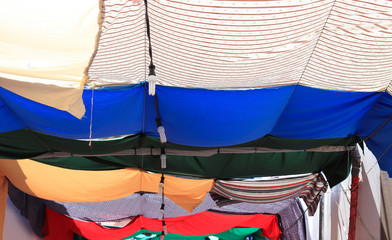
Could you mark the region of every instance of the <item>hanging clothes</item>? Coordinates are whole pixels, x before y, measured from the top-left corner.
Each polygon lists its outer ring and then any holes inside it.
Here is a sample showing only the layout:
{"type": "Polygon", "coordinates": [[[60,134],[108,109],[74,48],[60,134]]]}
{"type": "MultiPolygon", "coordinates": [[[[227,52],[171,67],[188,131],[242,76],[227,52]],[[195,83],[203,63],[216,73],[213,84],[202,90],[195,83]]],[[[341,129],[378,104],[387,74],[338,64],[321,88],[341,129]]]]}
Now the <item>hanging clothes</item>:
{"type": "MultiPolygon", "coordinates": [[[[208,212],[204,212],[189,216],[172,218],[165,219],[168,232],[183,235],[202,235],[223,232],[235,227],[254,227],[263,229],[262,235],[270,239],[279,239],[281,232],[278,223],[276,215],[257,214],[247,215],[231,215],[208,212]]],[[[46,235],[46,240],[72,240],[75,233],[91,240],[111,240],[109,239],[117,240],[131,235],[141,229],[156,231],[162,231],[162,221],[157,219],[151,219],[140,216],[133,218],[132,221],[122,228],[118,229],[108,228],[101,226],[94,222],[88,222],[72,219],[67,217],[47,208],[46,213],[47,217],[44,232],[46,235]]]]}

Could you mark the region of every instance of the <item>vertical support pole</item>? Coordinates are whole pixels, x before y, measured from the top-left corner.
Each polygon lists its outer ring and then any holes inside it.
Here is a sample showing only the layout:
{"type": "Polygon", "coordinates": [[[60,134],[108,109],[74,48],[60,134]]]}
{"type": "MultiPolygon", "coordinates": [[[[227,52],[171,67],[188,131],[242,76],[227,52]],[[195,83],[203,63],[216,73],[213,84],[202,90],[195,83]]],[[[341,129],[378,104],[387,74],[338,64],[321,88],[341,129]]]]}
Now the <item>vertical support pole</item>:
{"type": "Polygon", "coordinates": [[[359,152],[357,148],[355,150],[350,153],[353,161],[352,164],[352,173],[351,194],[350,209],[349,228],[348,239],[351,240],[355,240],[356,225],[357,209],[358,199],[359,187],[359,183],[360,177],[359,179],[360,164],[361,164],[359,152]]]}
{"type": "Polygon", "coordinates": [[[321,196],[321,198],[319,204],[319,240],[324,240],[324,196],[321,196]]]}

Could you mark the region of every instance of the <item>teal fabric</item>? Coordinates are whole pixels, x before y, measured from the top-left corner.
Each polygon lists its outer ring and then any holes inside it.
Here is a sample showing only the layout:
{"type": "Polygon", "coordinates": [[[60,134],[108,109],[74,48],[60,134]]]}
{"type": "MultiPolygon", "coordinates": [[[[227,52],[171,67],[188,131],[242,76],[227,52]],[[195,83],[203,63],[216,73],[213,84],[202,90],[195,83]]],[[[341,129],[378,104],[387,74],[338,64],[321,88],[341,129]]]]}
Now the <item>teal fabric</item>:
{"type": "MultiPolygon", "coordinates": [[[[234,228],[227,231],[221,233],[208,235],[192,236],[188,236],[170,233],[167,234],[164,239],[167,240],[210,240],[208,239],[215,240],[244,240],[246,237],[251,235],[256,240],[268,240],[268,238],[261,236],[262,229],[256,228],[234,228]]],[[[121,239],[123,240],[159,240],[162,232],[154,231],[143,230],[139,230],[134,234],[126,238],[121,239]]],[[[74,233],[74,240],[87,240],[87,239],[74,233]]]]}

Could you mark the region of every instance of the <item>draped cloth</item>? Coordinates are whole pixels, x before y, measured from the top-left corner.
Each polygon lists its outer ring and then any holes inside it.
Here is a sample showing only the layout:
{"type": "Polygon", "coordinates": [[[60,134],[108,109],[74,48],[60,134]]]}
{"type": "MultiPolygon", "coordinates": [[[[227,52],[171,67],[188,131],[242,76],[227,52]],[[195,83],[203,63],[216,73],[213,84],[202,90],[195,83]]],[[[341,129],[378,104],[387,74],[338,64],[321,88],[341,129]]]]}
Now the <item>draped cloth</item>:
{"type": "Polygon", "coordinates": [[[26,98],[70,113],[80,119],[84,115],[85,109],[82,99],[83,85],[87,78],[87,70],[97,47],[98,36],[99,32],[100,1],[90,0],[81,2],[76,0],[56,3],[49,0],[32,1],[26,0],[18,1],[4,0],[0,12],[0,86],[26,98]]]}
{"type": "MultiPolygon", "coordinates": [[[[29,160],[8,160],[2,159],[0,162],[0,173],[5,176],[19,189],[28,194],[49,200],[69,202],[83,202],[106,201],[117,199],[127,196],[140,191],[158,193],[161,174],[149,173],[136,169],[126,169],[102,171],[86,171],[72,170],[55,167],[29,160]]],[[[213,179],[185,179],[172,176],[165,176],[165,196],[189,211],[196,207],[204,198],[207,193],[211,190],[213,183],[213,179]]]]}
{"type": "MultiPolygon", "coordinates": [[[[134,169],[126,169],[102,171],[85,171],[65,169],[51,166],[26,159],[22,160],[11,160],[1,159],[0,162],[0,224],[3,225],[7,195],[7,178],[19,189],[28,194],[49,200],[69,202],[83,202],[106,201],[122,198],[139,191],[152,192],[158,193],[161,174],[149,173],[134,169]]],[[[184,179],[172,176],[165,176],[165,196],[167,197],[186,210],[191,211],[202,202],[207,193],[211,190],[213,183],[213,179],[184,179]]]]}
{"type": "Polygon", "coordinates": [[[295,197],[299,197],[303,199],[308,207],[310,216],[314,214],[321,196],[328,188],[328,183],[322,175],[316,173],[305,176],[257,180],[240,181],[228,180],[217,180],[212,190],[212,192],[225,197],[244,202],[257,203],[269,203],[295,197]]]}
{"type": "MultiPolygon", "coordinates": [[[[254,227],[263,229],[262,235],[271,239],[279,239],[281,232],[278,223],[276,215],[257,214],[247,215],[232,215],[209,212],[203,212],[189,216],[170,218],[165,219],[168,232],[183,235],[203,235],[223,232],[235,227],[254,227]]],[[[156,231],[162,231],[162,221],[157,219],[151,219],[141,216],[133,218],[132,221],[122,228],[118,229],[112,229],[101,226],[94,222],[86,222],[69,218],[54,211],[47,208],[46,213],[47,219],[44,231],[46,235],[46,240],[72,240],[75,233],[91,240],[100,239],[98,240],[120,239],[131,235],[141,229],[156,231]]]]}
{"type": "MultiPolygon", "coordinates": [[[[141,215],[148,218],[159,218],[159,214],[162,201],[160,194],[146,193],[136,193],[121,199],[111,201],[82,203],[60,202],[45,200],[24,193],[11,184],[9,184],[8,192],[9,198],[15,206],[19,209],[20,213],[28,219],[32,228],[36,235],[43,237],[42,233],[45,217],[45,206],[63,215],[76,219],[84,221],[103,222],[117,222],[120,220],[127,219],[132,216],[136,216],[141,215]]],[[[177,205],[169,199],[165,198],[165,208],[164,213],[166,218],[185,216],[202,212],[208,210],[218,212],[224,212],[230,214],[250,214],[267,213],[279,215],[283,234],[280,239],[293,240],[306,240],[306,228],[304,220],[305,216],[299,200],[291,198],[286,200],[267,204],[247,203],[230,200],[225,199],[224,206],[220,206],[222,201],[215,203],[208,193],[203,202],[190,213],[177,205]]]]}

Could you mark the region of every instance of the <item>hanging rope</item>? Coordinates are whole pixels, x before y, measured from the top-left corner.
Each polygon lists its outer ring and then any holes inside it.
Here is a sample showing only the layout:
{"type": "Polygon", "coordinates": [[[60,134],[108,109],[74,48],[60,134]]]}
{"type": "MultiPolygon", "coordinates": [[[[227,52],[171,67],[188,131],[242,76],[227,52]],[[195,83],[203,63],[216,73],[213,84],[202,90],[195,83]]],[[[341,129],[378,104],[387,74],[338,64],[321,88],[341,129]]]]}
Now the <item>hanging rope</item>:
{"type": "Polygon", "coordinates": [[[149,86],[149,95],[155,96],[156,81],[155,66],[153,63],[153,57],[152,50],[151,37],[150,24],[148,12],[148,1],[146,0],[144,0],[145,6],[145,15],[146,27],[148,42],[148,50],[150,58],[149,73],[147,81],[149,86]]]}
{"type": "Polygon", "coordinates": [[[157,116],[156,121],[157,125],[157,129],[159,133],[160,137],[161,147],[160,162],[161,160],[161,180],[159,184],[159,190],[158,194],[162,194],[162,199],[159,217],[159,220],[162,220],[162,231],[161,240],[165,239],[164,238],[167,234],[167,227],[165,221],[164,213],[165,209],[165,202],[164,187],[165,175],[166,161],[167,157],[166,155],[165,144],[167,140],[164,127],[163,127],[159,113],[157,96],[155,95],[154,99],[155,103],[155,107],[157,116]]]}
{"type": "Polygon", "coordinates": [[[94,83],[92,85],[91,105],[91,107],[90,112],[91,110],[90,119],[89,136],[89,146],[92,150],[92,136],[93,120],[93,112],[94,96],[94,91],[95,87],[96,87],[94,83]]]}
{"type": "Polygon", "coordinates": [[[162,124],[159,114],[157,96],[155,95],[156,81],[155,66],[153,63],[153,59],[151,39],[151,34],[149,17],[148,10],[148,1],[144,0],[145,6],[146,33],[148,40],[148,51],[150,59],[149,70],[148,79],[147,77],[149,95],[156,96],[154,98],[157,117],[156,120],[158,133],[159,133],[161,145],[161,152],[160,156],[161,166],[161,174],[162,172],[161,179],[159,185],[159,189],[158,194],[162,194],[161,206],[159,216],[159,220],[162,220],[162,229],[161,240],[167,235],[167,227],[165,221],[165,215],[164,217],[165,208],[164,182],[165,179],[164,170],[166,167],[166,163],[165,142],[168,142],[165,134],[165,130],[162,124]]]}

